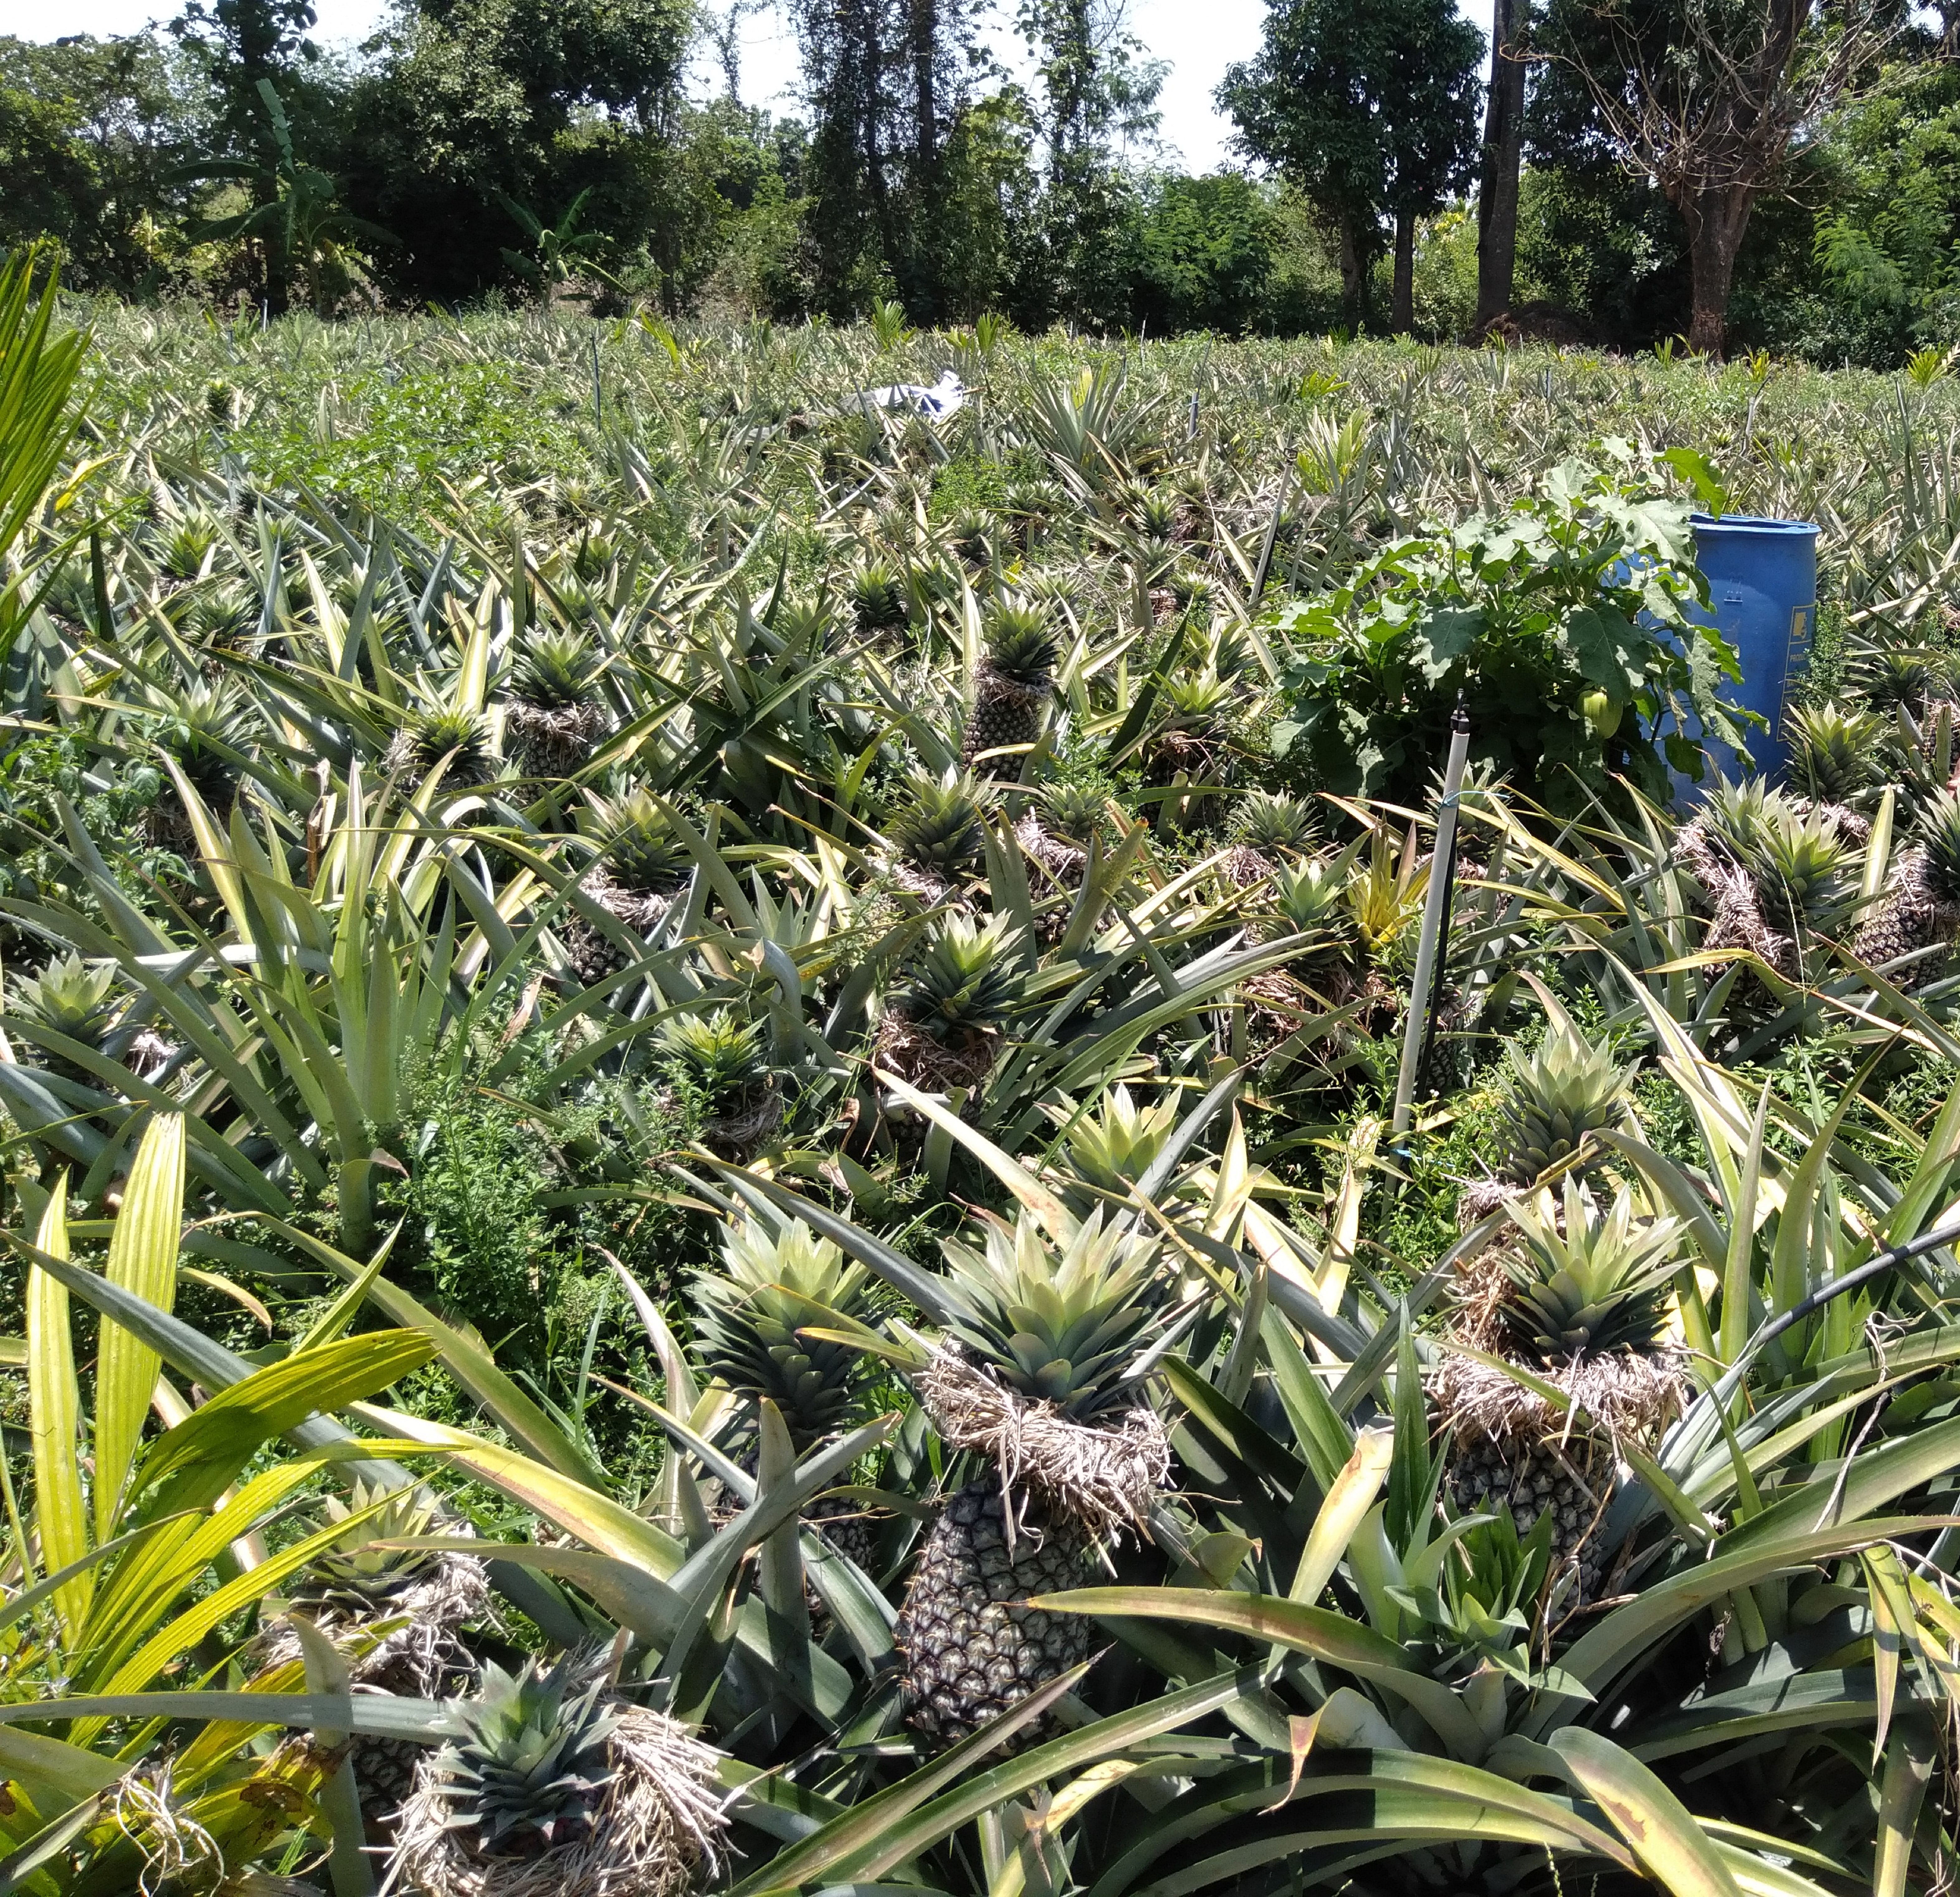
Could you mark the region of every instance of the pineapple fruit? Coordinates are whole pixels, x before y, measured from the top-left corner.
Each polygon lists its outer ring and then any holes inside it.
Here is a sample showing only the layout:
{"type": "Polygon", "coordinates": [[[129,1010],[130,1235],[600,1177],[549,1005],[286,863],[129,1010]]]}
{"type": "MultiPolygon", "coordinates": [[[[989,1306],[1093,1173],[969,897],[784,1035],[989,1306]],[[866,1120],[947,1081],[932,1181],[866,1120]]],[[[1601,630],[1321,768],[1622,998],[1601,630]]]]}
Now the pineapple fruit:
{"type": "Polygon", "coordinates": [[[583,762],[604,723],[604,711],[595,691],[596,672],[589,641],[575,632],[547,631],[534,637],[520,652],[509,676],[507,720],[520,762],[531,775],[552,777],[568,776],[583,762]]]}
{"type": "MultiPolygon", "coordinates": [[[[806,1338],[799,1332],[838,1315],[861,1324],[871,1315],[864,1267],[846,1263],[838,1246],[798,1221],[773,1231],[752,1214],[743,1225],[724,1227],[721,1272],[702,1272],[695,1279],[695,1343],[702,1367],[743,1401],[743,1432],[752,1437],[756,1406],[765,1399],[775,1405],[798,1457],[861,1421],[871,1367],[853,1346],[806,1338]]],[[[804,1514],[841,1552],[868,1571],[876,1562],[877,1538],[874,1526],[846,1501],[819,1498],[804,1514]]]]}
{"type": "Polygon", "coordinates": [[[980,1247],[950,1240],[943,1246],[949,1274],[969,1310],[915,1382],[949,1447],[976,1450],[983,1466],[950,1501],[927,1539],[901,1607],[895,1637],[905,1662],[903,1693],[909,1722],[935,1748],[954,1743],[1088,1657],[1096,1632],[1090,1620],[1026,1605],[1030,1596],[1083,1584],[1097,1535],[1141,1522],[1169,1473],[1169,1450],[1153,1415],[1142,1404],[1135,1373],[1138,1358],[1161,1330],[1163,1304],[1155,1241],[1105,1227],[1099,1211],[1057,1248],[1025,1211],[1014,1227],[989,1217],[980,1247]]]}
{"type": "Polygon", "coordinates": [[[427,712],[404,725],[391,742],[383,759],[386,769],[409,790],[417,787],[447,759],[446,782],[452,787],[485,784],[496,775],[498,766],[488,721],[478,713],[452,707],[427,712]]]}
{"type": "Polygon", "coordinates": [[[719,1757],[665,1716],[622,1703],[612,1692],[612,1666],[568,1653],[548,1669],[534,1659],[514,1675],[486,1663],[479,1695],[452,1707],[450,1739],[425,1759],[400,1821],[387,1886],[444,1897],[595,1897],[616,1890],[651,1897],[679,1897],[700,1867],[716,1868],[724,1818],[714,1778],[719,1757]]]}
{"type": "Polygon", "coordinates": [[[1494,1252],[1462,1287],[1452,1332],[1458,1340],[1558,1386],[1573,1399],[1580,1421],[1493,1367],[1457,1353],[1446,1354],[1430,1384],[1454,1443],[1445,1479],[1458,1513],[1508,1511],[1521,1539],[1549,1511],[1554,1567],[1576,1571],[1580,1603],[1598,1599],[1605,1577],[1589,1544],[1611,1488],[1616,1440],[1651,1438],[1678,1410],[1683,1395],[1682,1370],[1664,1344],[1668,1297],[1682,1229],[1677,1220],[1639,1218],[1631,1195],[1623,1189],[1602,1217],[1580,1184],[1568,1176],[1559,1205],[1548,1192],[1507,1208],[1520,1243],[1494,1252]]]}
{"type": "MultiPolygon", "coordinates": [[[[1853,953],[1870,967],[1880,969],[1908,955],[1939,944],[1949,947],[1960,932],[1960,791],[1949,791],[1926,804],[1915,813],[1914,841],[1897,859],[1881,896],[1866,918],[1853,944],[1853,953]]],[[[1915,964],[1895,978],[1903,981],[1920,982],[1939,973],[1948,956],[1943,953],[1915,964]]]]}
{"type": "Polygon", "coordinates": [[[894,879],[914,895],[936,903],[950,893],[955,880],[981,850],[985,811],[978,785],[966,772],[950,769],[937,778],[923,772],[908,775],[885,829],[897,858],[892,866],[894,879]]]}
{"type": "Polygon", "coordinates": [[[1318,822],[1311,802],[1281,793],[1252,791],[1241,799],[1233,812],[1230,829],[1233,842],[1225,853],[1223,865],[1226,876],[1236,887],[1245,888],[1275,874],[1281,863],[1300,857],[1312,848],[1318,835],[1318,822]]]}
{"type": "Polygon", "coordinates": [[[1789,728],[1794,753],[1794,777],[1814,804],[1844,807],[1854,807],[1880,778],[1886,729],[1883,720],[1868,709],[1826,702],[1801,708],[1791,715],[1789,728]]]}
{"type": "Polygon", "coordinates": [[[677,1015],[662,1024],[658,1039],[659,1050],[672,1082],[692,1095],[702,1112],[699,1132],[704,1143],[725,1156],[745,1160],[781,1119],[781,1098],[775,1087],[765,1042],[766,1023],[742,1021],[730,1008],[721,1007],[706,1015],[677,1015]]]}
{"type": "MultiPolygon", "coordinates": [[[[581,885],[606,912],[638,935],[648,936],[663,921],[690,871],[692,861],[658,803],[644,788],[634,788],[614,800],[592,794],[578,820],[581,832],[599,847],[599,858],[581,878],[581,885]]],[[[560,939],[581,982],[590,985],[625,964],[620,948],[570,908],[562,912],[558,926],[560,939]]]]}
{"type": "Polygon", "coordinates": [[[877,1064],[914,1084],[935,1090],[976,1085],[992,1068],[1001,1051],[1004,1025],[1019,1004],[1024,982],[1019,968],[1020,944],[1002,918],[982,925],[959,913],[950,913],[922,947],[886,998],[875,1056],[877,1064]]]}
{"type": "MultiPolygon", "coordinates": [[[[1010,601],[993,607],[983,627],[985,646],[975,676],[973,703],[966,716],[961,748],[961,762],[969,769],[984,756],[1034,744],[1039,740],[1053,684],[1057,645],[1046,614],[1036,606],[1010,601]]],[[[1013,757],[992,757],[992,768],[1004,769],[1013,766],[1013,757]]]]}

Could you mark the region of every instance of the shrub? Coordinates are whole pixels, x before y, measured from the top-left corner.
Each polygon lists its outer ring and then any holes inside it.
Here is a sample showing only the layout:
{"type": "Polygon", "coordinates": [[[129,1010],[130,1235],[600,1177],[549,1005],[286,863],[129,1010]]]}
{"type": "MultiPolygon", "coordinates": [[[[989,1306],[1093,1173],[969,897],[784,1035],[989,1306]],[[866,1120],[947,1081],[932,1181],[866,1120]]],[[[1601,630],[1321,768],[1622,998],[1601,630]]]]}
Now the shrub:
{"type": "Polygon", "coordinates": [[[1573,805],[1582,788],[1604,792],[1613,773],[1624,772],[1647,795],[1665,797],[1667,765],[1699,776],[1701,733],[1740,743],[1736,718],[1714,696],[1718,680],[1740,678],[1733,651],[1714,630],[1690,622],[1687,609],[1707,597],[1694,561],[1686,505],[1631,477],[1631,454],[1614,447],[1618,473],[1573,460],[1553,469],[1536,493],[1450,528],[1398,540],[1363,564],[1341,588],[1281,610],[1278,629],[1291,649],[1284,682],[1289,708],[1273,727],[1272,747],[1281,757],[1302,747],[1324,787],[1344,793],[1411,798],[1444,753],[1452,708],[1462,692],[1470,723],[1472,756],[1554,808],[1573,805]],[[1675,727],[1663,743],[1654,734],[1664,712],[1675,727]]]}

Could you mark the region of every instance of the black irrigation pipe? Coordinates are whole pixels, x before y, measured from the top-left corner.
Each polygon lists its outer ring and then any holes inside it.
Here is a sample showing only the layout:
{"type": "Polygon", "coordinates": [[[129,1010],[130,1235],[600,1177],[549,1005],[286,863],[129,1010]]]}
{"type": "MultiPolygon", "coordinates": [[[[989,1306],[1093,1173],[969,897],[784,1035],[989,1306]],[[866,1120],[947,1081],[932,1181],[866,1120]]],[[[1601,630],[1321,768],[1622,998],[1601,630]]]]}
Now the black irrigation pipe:
{"type": "Polygon", "coordinates": [[[1859,1287],[1909,1260],[1960,1240],[1960,1224],[1925,1234],[1884,1252],[1860,1266],[1825,1282],[1783,1314],[1764,1325],[1748,1342],[1736,1364],[1726,1371],[1709,1394],[1715,1401],[1725,1401],[1755,1356],[1776,1338],[1841,1294],[1859,1287]]]}

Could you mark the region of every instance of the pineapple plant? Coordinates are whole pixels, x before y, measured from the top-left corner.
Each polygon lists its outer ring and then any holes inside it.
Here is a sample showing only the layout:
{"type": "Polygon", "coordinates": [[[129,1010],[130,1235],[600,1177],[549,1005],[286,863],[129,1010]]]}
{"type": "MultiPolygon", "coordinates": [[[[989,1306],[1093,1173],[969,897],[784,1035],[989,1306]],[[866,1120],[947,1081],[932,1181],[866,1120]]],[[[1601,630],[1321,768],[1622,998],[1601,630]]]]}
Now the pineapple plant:
{"type": "MultiPolygon", "coordinates": [[[[1032,745],[1039,740],[1052,690],[1057,645],[1047,615],[1036,606],[1010,601],[992,608],[983,626],[985,648],[976,673],[972,703],[966,717],[960,759],[969,769],[984,756],[1032,745]]],[[[1012,768],[1013,758],[995,757],[994,769],[1012,768]]]]}
{"type": "Polygon", "coordinates": [[[782,1106],[765,1048],[766,1022],[746,1022],[725,1006],[706,1014],[675,1015],[663,1023],[657,1038],[658,1052],[673,1086],[699,1108],[701,1137],[705,1144],[725,1156],[746,1158],[780,1121],[782,1106]]]}
{"type": "Polygon", "coordinates": [[[948,914],[912,960],[886,999],[874,1054],[877,1063],[913,1084],[937,1090],[976,1086],[995,1064],[1003,1042],[1004,1026],[1020,1004],[1025,982],[1018,966],[1019,945],[1004,919],[997,918],[983,926],[959,913],[948,914]]]}
{"type": "Polygon", "coordinates": [[[718,1867],[724,1816],[714,1777],[719,1756],[673,1719],[619,1701],[612,1689],[611,1666],[569,1652],[548,1668],[533,1658],[514,1675],[486,1663],[478,1695],[452,1706],[447,1743],[425,1756],[398,1825],[388,1883],[434,1897],[604,1897],[615,1892],[678,1897],[701,1869],[718,1867]]]}
{"type": "MultiPolygon", "coordinates": [[[[1960,791],[1949,790],[1921,804],[1914,813],[1914,841],[1895,860],[1884,889],[1862,923],[1853,944],[1853,953],[1868,966],[1880,969],[1908,955],[1938,944],[1949,947],[1960,934],[1960,791]]],[[[1895,979],[1921,982],[1939,972],[1948,957],[1944,952],[1920,962],[1895,979]]]]}
{"type": "Polygon", "coordinates": [[[1813,804],[1844,807],[1855,807],[1880,779],[1886,727],[1883,720],[1869,709],[1827,702],[1799,708],[1789,720],[1796,777],[1813,804]]]}
{"type": "Polygon", "coordinates": [[[1588,1545],[1609,1497],[1619,1443],[1650,1443],[1681,1408],[1685,1380],[1678,1357],[1665,1342],[1668,1300],[1682,1230],[1678,1221],[1638,1217],[1631,1195],[1623,1188],[1603,1216],[1576,1179],[1566,1178],[1561,1204],[1547,1191],[1506,1208],[1519,1243],[1485,1252],[1462,1281],[1451,1332],[1458,1342],[1553,1385],[1572,1400],[1567,1412],[1489,1363],[1451,1351],[1431,1374],[1430,1389],[1452,1440],[1444,1482],[1458,1513],[1507,1511],[1521,1539],[1549,1511],[1553,1562],[1577,1580],[1577,1605],[1599,1599],[1605,1577],[1588,1545]]]}
{"type": "Polygon", "coordinates": [[[928,901],[937,902],[950,893],[955,879],[980,851],[985,809],[979,787],[969,774],[950,769],[940,777],[917,772],[904,778],[894,813],[886,823],[886,833],[896,855],[891,870],[901,886],[928,901]]]}
{"type": "Polygon", "coordinates": [[[941,1748],[974,1731],[1088,1656],[1096,1637],[1093,1622],[1027,1605],[1029,1597],[1083,1584],[1099,1537],[1142,1524],[1169,1473],[1169,1451],[1161,1424],[1141,1396],[1138,1362],[1166,1322],[1156,1240],[1105,1224],[1099,1210],[1061,1243],[1052,1243],[1025,1210],[1015,1225],[985,1215],[982,1245],[945,1240],[947,1271],[966,1309],[912,1381],[947,1446],[975,1453],[977,1471],[949,1500],[927,1539],[903,1599],[894,1636],[905,1660],[903,1692],[908,1719],[928,1744],[941,1748]]]}
{"type": "Polygon", "coordinates": [[[584,635],[571,631],[547,631],[534,636],[522,649],[511,670],[507,724],[515,737],[517,755],[523,768],[535,775],[558,777],[570,775],[583,762],[605,722],[604,708],[597,695],[590,642],[584,635]]]}

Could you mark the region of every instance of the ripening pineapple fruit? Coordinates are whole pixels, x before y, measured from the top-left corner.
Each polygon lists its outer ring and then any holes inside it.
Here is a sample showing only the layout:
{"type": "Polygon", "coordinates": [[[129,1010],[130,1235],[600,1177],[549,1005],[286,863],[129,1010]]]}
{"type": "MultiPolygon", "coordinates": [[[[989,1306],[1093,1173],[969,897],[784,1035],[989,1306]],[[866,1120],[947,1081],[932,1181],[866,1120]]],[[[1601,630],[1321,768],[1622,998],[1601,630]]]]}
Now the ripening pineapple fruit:
{"type": "Polygon", "coordinates": [[[719,1756],[670,1718],[616,1700],[606,1665],[568,1653],[549,1669],[533,1658],[515,1676],[486,1663],[479,1695],[450,1708],[451,1739],[425,1759],[399,1825],[388,1885],[447,1897],[534,1897],[549,1890],[568,1897],[597,1897],[611,1891],[678,1897],[701,1867],[714,1867],[725,1820],[714,1779],[719,1756]]]}
{"type": "Polygon", "coordinates": [[[702,1111],[701,1136],[705,1143],[729,1156],[746,1159],[754,1144],[775,1128],[781,1119],[781,1102],[767,1057],[765,1022],[744,1022],[731,1009],[719,1007],[706,1015],[676,1015],[663,1023],[657,1039],[658,1052],[671,1080],[690,1093],[702,1111]]]}
{"type": "MultiPolygon", "coordinates": [[[[343,1533],[329,1553],[315,1558],[292,1587],[288,1603],[345,1653],[352,1678],[359,1685],[411,1698],[434,1698],[459,1689],[475,1669],[460,1630],[485,1614],[490,1599],[486,1571],[479,1558],[453,1552],[387,1548],[374,1544],[444,1534],[435,1503],[412,1489],[395,1497],[380,1513],[343,1533]]],[[[355,1738],[352,1761],[364,1811],[373,1819],[393,1813],[409,1796],[423,1748],[411,1740],[363,1736],[355,1738]]],[[[325,1504],[329,1523],[346,1520],[381,1498],[358,1480],[347,1504],[330,1497],[325,1504]]],[[[279,1628],[259,1655],[262,1665],[275,1665],[298,1656],[298,1641],[288,1629],[279,1628]]]]}
{"type": "Polygon", "coordinates": [[[420,715],[403,726],[392,740],[383,759],[384,767],[407,788],[418,787],[447,759],[444,781],[453,786],[483,785],[496,775],[498,766],[488,721],[481,715],[460,708],[444,708],[420,715]]]}
{"type": "Polygon", "coordinates": [[[1576,1152],[1588,1135],[1618,1125],[1623,1120],[1633,1069],[1618,1064],[1607,1046],[1587,1039],[1569,1020],[1555,1021],[1536,1051],[1525,1055],[1512,1048],[1502,1081],[1497,1135],[1501,1144],[1499,1170],[1515,1183],[1529,1184],[1552,1165],[1576,1152]]]}
{"type": "MultiPolygon", "coordinates": [[[[1868,966],[1881,970],[1900,958],[1939,944],[1951,944],[1960,933],[1960,791],[1948,791],[1925,804],[1915,813],[1914,841],[1897,859],[1884,890],[1860,928],[1853,950],[1868,966]]],[[[1948,957],[1932,956],[1895,976],[1898,981],[1922,981],[1939,972],[1948,957]]]]}
{"type": "Polygon", "coordinates": [[[886,821],[886,832],[896,853],[898,880],[915,893],[937,902],[950,892],[953,879],[981,851],[984,807],[979,787],[969,774],[951,769],[940,777],[916,772],[906,776],[894,800],[894,814],[886,821]]]}
{"type": "MultiPolygon", "coordinates": [[[[961,748],[961,762],[970,769],[983,755],[1034,744],[1039,739],[1053,686],[1057,646],[1047,614],[1038,607],[1019,601],[994,605],[982,624],[985,647],[975,675],[973,702],[966,717],[961,748]]],[[[991,760],[991,769],[1013,769],[1017,759],[1003,756],[991,760]]]]}
{"type": "Polygon", "coordinates": [[[1005,1024],[1020,1004],[1026,983],[1019,966],[1020,945],[1004,919],[998,918],[983,926],[956,912],[948,915],[912,959],[885,1001],[875,1057],[878,1064],[914,1084],[936,1088],[977,1085],[998,1058],[1005,1024]]]}
{"type": "Polygon", "coordinates": [[[1790,718],[1789,730],[1794,753],[1793,775],[1807,796],[1817,804],[1853,807],[1881,778],[1886,727],[1883,720],[1869,710],[1825,702],[1798,709],[1790,718]]]}
{"type": "Polygon", "coordinates": [[[925,1542],[902,1606],[894,1637],[905,1662],[903,1689],[908,1719],[928,1742],[941,1748],[972,1732],[1087,1657],[1098,1637],[1091,1619],[1025,1606],[1029,1597],[1083,1584],[1097,1536],[1142,1523],[1169,1473],[1169,1453],[1161,1424],[1141,1397],[1139,1361],[1161,1331],[1165,1302],[1155,1240],[1106,1226],[1099,1211],[1057,1246],[1025,1211],[1015,1226],[985,1215],[982,1246],[946,1240],[947,1273],[967,1310],[913,1383],[947,1446],[975,1453],[978,1472],[950,1498],[925,1542]]]}
{"type": "Polygon", "coordinates": [[[590,641],[576,632],[547,630],[533,635],[517,654],[509,676],[507,722],[522,767],[533,775],[558,777],[570,775],[583,763],[606,721],[596,688],[597,672],[590,641]]]}
{"type": "MultiPolygon", "coordinates": [[[[692,860],[660,804],[643,787],[634,787],[614,799],[588,793],[587,806],[577,819],[580,832],[598,847],[599,855],[580,877],[580,888],[613,917],[641,937],[649,936],[663,923],[689,877],[692,860]]],[[[559,911],[554,928],[580,982],[590,986],[627,964],[624,950],[569,905],[559,911]]]]}
{"type": "MultiPolygon", "coordinates": [[[[702,1368],[743,1401],[742,1434],[753,1438],[758,1405],[766,1399],[777,1408],[798,1457],[861,1421],[873,1366],[856,1347],[803,1335],[836,1314],[862,1323],[872,1315],[864,1269],[799,1220],[773,1229],[754,1214],[721,1232],[722,1271],[700,1272],[694,1281],[696,1352],[702,1368]]],[[[843,1553],[867,1569],[876,1561],[877,1539],[873,1526],[847,1502],[828,1503],[821,1498],[803,1512],[843,1553]]]]}
{"type": "Polygon", "coordinates": [[[858,629],[863,634],[902,629],[908,622],[909,611],[905,590],[899,577],[888,562],[873,559],[859,563],[850,576],[848,590],[858,629]]]}
{"type": "Polygon", "coordinates": [[[1602,1217],[1577,1181],[1566,1179],[1561,1216],[1548,1191],[1507,1207],[1521,1245],[1488,1256],[1504,1275],[1476,1275],[1464,1287],[1452,1331],[1458,1340],[1555,1386],[1573,1401],[1565,1412],[1494,1367],[1449,1351],[1432,1376],[1430,1388],[1454,1443],[1445,1476],[1452,1502],[1459,1513],[1507,1509],[1522,1539],[1548,1510],[1554,1565],[1576,1567],[1580,1601],[1598,1599],[1603,1574],[1590,1541],[1612,1488],[1616,1441],[1650,1442],[1680,1408],[1682,1370],[1664,1342],[1667,1302],[1682,1229],[1678,1221],[1641,1219],[1624,1189],[1602,1217]]]}

